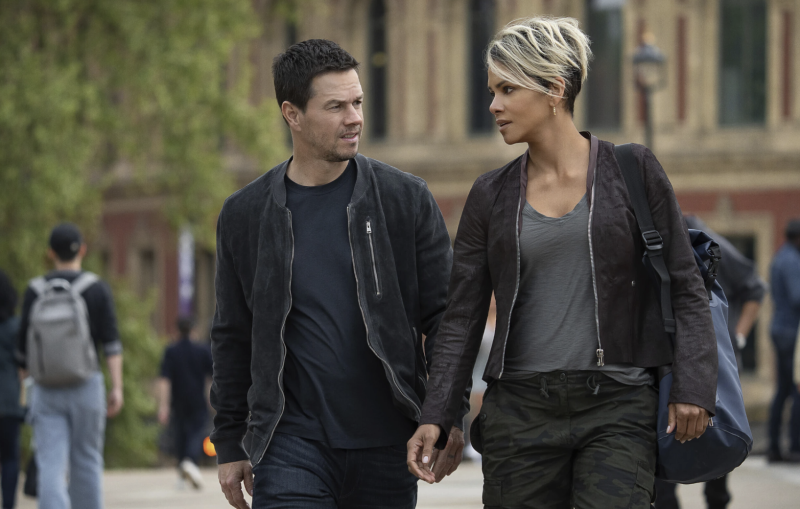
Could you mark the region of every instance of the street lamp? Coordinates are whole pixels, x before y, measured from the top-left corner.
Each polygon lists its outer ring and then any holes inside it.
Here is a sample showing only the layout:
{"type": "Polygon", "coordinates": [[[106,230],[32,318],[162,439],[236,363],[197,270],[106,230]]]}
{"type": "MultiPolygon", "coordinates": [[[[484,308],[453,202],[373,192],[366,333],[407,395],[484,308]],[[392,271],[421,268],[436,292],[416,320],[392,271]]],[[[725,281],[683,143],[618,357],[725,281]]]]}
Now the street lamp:
{"type": "Polygon", "coordinates": [[[653,151],[652,93],[666,85],[666,59],[662,52],[655,44],[655,38],[651,33],[645,33],[642,38],[642,42],[638,47],[633,57],[633,63],[637,86],[641,91],[644,97],[646,146],[653,151]]]}

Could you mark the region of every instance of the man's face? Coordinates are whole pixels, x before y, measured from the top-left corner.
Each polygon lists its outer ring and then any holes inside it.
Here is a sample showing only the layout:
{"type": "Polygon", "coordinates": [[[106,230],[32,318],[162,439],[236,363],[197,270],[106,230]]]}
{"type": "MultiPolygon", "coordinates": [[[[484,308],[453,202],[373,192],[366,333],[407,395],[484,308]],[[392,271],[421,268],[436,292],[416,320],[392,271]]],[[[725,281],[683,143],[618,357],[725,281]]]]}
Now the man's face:
{"type": "Polygon", "coordinates": [[[357,72],[353,70],[342,72],[330,72],[315,77],[312,82],[312,95],[307,104],[305,112],[298,115],[299,130],[297,134],[312,152],[313,157],[330,162],[340,162],[352,159],[358,152],[358,147],[363,125],[362,103],[363,93],[357,72]]]}

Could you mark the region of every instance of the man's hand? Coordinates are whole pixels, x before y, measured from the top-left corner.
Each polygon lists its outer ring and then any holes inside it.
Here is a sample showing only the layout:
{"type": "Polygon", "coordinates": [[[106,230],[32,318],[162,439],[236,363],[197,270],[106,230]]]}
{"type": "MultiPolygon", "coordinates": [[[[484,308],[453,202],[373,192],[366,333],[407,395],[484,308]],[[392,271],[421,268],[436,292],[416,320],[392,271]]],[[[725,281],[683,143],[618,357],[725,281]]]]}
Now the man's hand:
{"type": "Polygon", "coordinates": [[[462,460],[462,454],[465,444],[463,431],[453,426],[449,435],[446,447],[442,451],[434,450],[432,457],[433,466],[432,471],[435,477],[435,482],[438,483],[456,470],[462,460]]]}
{"type": "Polygon", "coordinates": [[[700,437],[705,431],[708,425],[709,417],[708,412],[704,409],[698,406],[692,404],[678,403],[669,403],[669,412],[667,434],[675,432],[675,439],[682,443],[700,437]]]}
{"type": "MultiPolygon", "coordinates": [[[[439,426],[431,424],[426,424],[419,427],[407,444],[407,461],[408,471],[420,479],[432,485],[436,481],[436,477],[431,471],[431,466],[434,460],[434,445],[438,439],[441,432],[439,426]]],[[[463,436],[462,438],[462,448],[463,446],[463,436]]]]}
{"type": "Polygon", "coordinates": [[[107,416],[111,418],[119,414],[122,408],[123,404],[123,391],[121,387],[115,387],[110,391],[108,395],[107,412],[107,416]]]}
{"type": "Polygon", "coordinates": [[[240,461],[220,464],[218,466],[218,477],[221,488],[229,504],[238,509],[249,509],[250,507],[245,499],[240,485],[243,483],[248,494],[253,497],[253,477],[252,468],[249,460],[240,461]]]}

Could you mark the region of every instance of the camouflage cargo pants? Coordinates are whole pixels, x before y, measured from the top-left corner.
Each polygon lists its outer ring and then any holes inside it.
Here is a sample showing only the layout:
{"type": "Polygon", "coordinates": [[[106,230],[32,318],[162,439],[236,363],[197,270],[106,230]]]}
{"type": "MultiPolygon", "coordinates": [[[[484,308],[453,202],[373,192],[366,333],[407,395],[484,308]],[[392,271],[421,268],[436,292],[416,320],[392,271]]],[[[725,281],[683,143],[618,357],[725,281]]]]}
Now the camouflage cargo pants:
{"type": "Polygon", "coordinates": [[[482,448],[484,481],[483,502],[486,508],[587,509],[649,509],[653,492],[656,457],[656,433],[657,391],[652,386],[627,386],[597,372],[578,371],[574,372],[554,372],[523,379],[495,381],[487,391],[474,433],[482,448]]]}

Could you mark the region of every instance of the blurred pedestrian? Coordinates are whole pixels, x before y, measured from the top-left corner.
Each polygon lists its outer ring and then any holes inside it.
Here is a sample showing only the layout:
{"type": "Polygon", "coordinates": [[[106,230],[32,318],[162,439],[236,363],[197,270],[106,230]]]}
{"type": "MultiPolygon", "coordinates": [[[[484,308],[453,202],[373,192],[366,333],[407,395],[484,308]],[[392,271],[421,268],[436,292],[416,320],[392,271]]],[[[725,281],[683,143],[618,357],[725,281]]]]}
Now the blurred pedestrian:
{"type": "MultiPolygon", "coordinates": [[[[689,228],[704,231],[718,243],[721,250],[722,258],[718,271],[717,280],[723,289],[729,305],[728,320],[729,334],[741,368],[741,351],[746,345],[747,339],[758,315],[768,285],[760,278],[754,263],[737,250],[727,239],[711,230],[702,220],[695,216],[686,216],[685,220],[689,228]]],[[[727,475],[706,483],[705,490],[706,501],[709,509],[725,509],[732,498],[727,487],[727,475]]],[[[676,485],[656,479],[656,509],[678,509],[679,505],[676,495],[676,485]]]]}
{"type": "Polygon", "coordinates": [[[174,432],[174,447],[180,476],[191,483],[194,488],[200,489],[204,484],[198,467],[209,416],[208,411],[208,392],[212,369],[212,359],[210,349],[207,345],[195,344],[192,337],[194,322],[191,318],[183,317],[177,321],[179,337],[173,344],[167,347],[164,353],[158,385],[159,401],[158,420],[163,425],[171,424],[174,432]]]}
{"type": "Polygon", "coordinates": [[[475,450],[471,443],[470,436],[470,430],[475,418],[479,415],[483,400],[483,397],[487,388],[487,384],[482,378],[485,370],[495,333],[496,325],[496,304],[493,296],[491,302],[478,356],[473,370],[472,381],[472,388],[470,396],[470,410],[465,419],[465,444],[464,455],[468,458],[474,461],[480,461],[481,458],[480,453],[475,450]]]}
{"type": "MultiPolygon", "coordinates": [[[[334,42],[314,38],[293,45],[274,59],[272,68],[277,101],[293,138],[292,157],[226,200],[217,224],[216,312],[211,334],[215,373],[210,400],[217,411],[212,439],[218,456],[220,485],[232,507],[247,508],[241,485],[253,496],[253,509],[296,507],[351,507],[414,508],[417,496],[417,479],[406,470],[406,443],[416,427],[428,384],[426,368],[445,307],[452,255],[449,236],[440,210],[423,180],[357,153],[363,126],[363,96],[355,59],[334,42]]],[[[434,458],[437,481],[454,471],[460,462],[464,443],[461,427],[468,407],[468,391],[458,396],[459,421],[445,432],[441,451],[434,458]]]]}
{"type": "Polygon", "coordinates": [[[477,450],[482,446],[483,502],[486,507],[642,508],[650,506],[656,464],[658,395],[655,386],[655,368],[671,364],[675,381],[669,396],[669,425],[666,432],[682,443],[702,435],[715,408],[718,350],[707,296],[672,186],[653,152],[640,145],[629,146],[643,176],[656,231],[641,232],[635,219],[613,144],[576,129],[573,117],[574,104],[588,71],[591,54],[588,38],[573,18],[534,17],[511,22],[494,37],[485,53],[492,112],[506,145],[526,144],[529,150],[506,165],[477,178],[466,201],[454,245],[454,259],[446,309],[433,357],[420,426],[409,444],[409,464],[418,477],[430,481],[425,459],[455,418],[458,398],[469,384],[492,294],[497,302],[498,325],[483,378],[489,382],[473,438],[477,450]],[[640,260],[646,247],[663,255],[672,280],[674,320],[663,316],[654,286],[640,260]],[[413,445],[423,443],[421,454],[413,454],[413,445]],[[677,328],[673,343],[666,329],[677,328]]]}
{"type": "Polygon", "coordinates": [[[23,376],[28,369],[34,380],[31,416],[36,445],[35,457],[38,468],[38,493],[39,507],[49,509],[98,509],[103,507],[102,483],[104,438],[106,418],[119,414],[123,404],[122,347],[118,333],[115,311],[110,287],[95,275],[82,270],[82,261],[88,249],[79,230],[74,224],[64,223],[53,228],[50,237],[48,255],[54,265],[54,270],[30,282],[24,296],[18,340],[18,355],[23,376]],[[104,379],[98,361],[101,350],[104,354],[111,380],[111,390],[106,401],[104,379]]]}
{"type": "Polygon", "coordinates": [[[769,448],[767,458],[771,463],[786,460],[800,463],[800,393],[793,381],[793,362],[800,324],[800,218],[789,221],[785,231],[786,241],[777,252],[773,260],[771,270],[771,286],[774,309],[771,331],[771,335],[776,352],[777,373],[776,380],[776,393],[771,407],[769,421],[769,448]],[[791,413],[789,425],[790,449],[788,455],[784,455],[781,450],[781,431],[785,404],[787,399],[792,399],[791,413]]]}
{"type": "Polygon", "coordinates": [[[20,453],[19,434],[24,411],[20,404],[20,384],[15,357],[16,341],[19,325],[19,320],[15,313],[18,298],[17,292],[6,273],[0,269],[0,489],[2,493],[2,509],[10,509],[14,507],[19,470],[20,453]]]}

